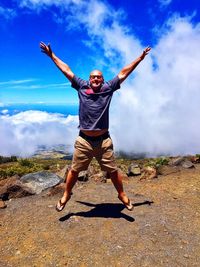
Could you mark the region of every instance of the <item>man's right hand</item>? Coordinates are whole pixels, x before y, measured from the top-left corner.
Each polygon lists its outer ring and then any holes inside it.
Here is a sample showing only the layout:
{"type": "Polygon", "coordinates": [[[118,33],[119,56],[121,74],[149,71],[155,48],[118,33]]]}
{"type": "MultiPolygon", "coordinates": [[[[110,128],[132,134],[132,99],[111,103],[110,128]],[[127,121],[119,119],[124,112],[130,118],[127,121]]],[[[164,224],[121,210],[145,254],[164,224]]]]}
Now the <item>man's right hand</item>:
{"type": "Polygon", "coordinates": [[[73,81],[72,80],[74,76],[74,74],[71,70],[70,67],[55,55],[55,53],[53,53],[51,49],[50,44],[46,45],[44,42],[40,42],[41,53],[42,52],[46,54],[46,55],[50,57],[55,64],[62,72],[67,78],[69,81],[73,81]]]}
{"type": "Polygon", "coordinates": [[[49,43],[47,46],[45,43],[41,42],[40,43],[41,52],[45,53],[45,54],[51,58],[52,58],[52,50],[49,43]]]}

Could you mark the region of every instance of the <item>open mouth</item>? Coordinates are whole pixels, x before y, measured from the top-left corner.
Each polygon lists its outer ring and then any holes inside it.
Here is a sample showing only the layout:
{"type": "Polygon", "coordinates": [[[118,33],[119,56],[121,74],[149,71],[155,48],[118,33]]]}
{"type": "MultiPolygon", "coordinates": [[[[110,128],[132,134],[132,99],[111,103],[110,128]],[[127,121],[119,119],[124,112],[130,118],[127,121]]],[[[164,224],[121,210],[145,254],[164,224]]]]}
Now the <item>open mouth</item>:
{"type": "Polygon", "coordinates": [[[92,85],[97,86],[101,84],[101,82],[99,81],[94,81],[93,80],[92,85]]]}

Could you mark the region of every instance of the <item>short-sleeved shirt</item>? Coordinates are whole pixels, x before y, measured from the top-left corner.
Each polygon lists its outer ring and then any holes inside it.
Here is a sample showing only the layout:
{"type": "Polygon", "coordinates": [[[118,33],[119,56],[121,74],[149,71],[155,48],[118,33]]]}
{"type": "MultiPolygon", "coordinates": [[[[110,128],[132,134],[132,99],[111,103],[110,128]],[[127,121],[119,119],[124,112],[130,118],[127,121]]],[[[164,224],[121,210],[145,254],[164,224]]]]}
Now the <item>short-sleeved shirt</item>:
{"type": "Polygon", "coordinates": [[[79,101],[79,124],[80,130],[94,130],[109,129],[109,108],[113,92],[120,88],[120,81],[117,75],[113,80],[103,83],[98,93],[94,93],[90,86],[89,80],[88,82],[74,75],[71,86],[78,91],[79,101]]]}

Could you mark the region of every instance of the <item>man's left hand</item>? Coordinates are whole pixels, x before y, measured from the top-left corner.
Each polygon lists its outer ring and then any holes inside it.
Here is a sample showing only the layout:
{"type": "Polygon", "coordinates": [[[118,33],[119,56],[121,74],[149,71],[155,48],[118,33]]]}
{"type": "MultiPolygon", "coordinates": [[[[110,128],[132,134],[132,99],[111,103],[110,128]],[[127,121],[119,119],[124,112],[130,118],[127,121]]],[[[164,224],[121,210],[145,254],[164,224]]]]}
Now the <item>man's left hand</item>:
{"type": "Polygon", "coordinates": [[[149,47],[146,47],[143,51],[142,55],[139,57],[143,60],[144,59],[147,54],[148,54],[151,49],[151,47],[147,46],[149,47]]]}

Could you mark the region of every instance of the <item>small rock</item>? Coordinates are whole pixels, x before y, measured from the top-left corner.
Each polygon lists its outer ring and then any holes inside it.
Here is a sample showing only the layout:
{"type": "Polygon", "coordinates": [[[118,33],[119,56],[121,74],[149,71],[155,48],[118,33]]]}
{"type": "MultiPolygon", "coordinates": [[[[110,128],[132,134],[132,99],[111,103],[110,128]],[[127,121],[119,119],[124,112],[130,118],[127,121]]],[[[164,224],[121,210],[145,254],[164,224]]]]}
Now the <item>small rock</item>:
{"type": "Polygon", "coordinates": [[[88,171],[87,170],[85,171],[81,171],[78,176],[78,180],[84,182],[88,181],[88,171]]]}
{"type": "Polygon", "coordinates": [[[107,182],[106,173],[107,172],[99,172],[95,174],[93,174],[90,178],[90,179],[94,179],[94,181],[99,182],[107,183],[105,182],[107,182]]]}
{"type": "Polygon", "coordinates": [[[184,157],[176,157],[178,158],[173,158],[169,163],[169,165],[173,166],[177,166],[181,165],[181,163],[185,160],[184,157]]]}
{"type": "Polygon", "coordinates": [[[185,161],[181,162],[181,166],[184,168],[188,169],[189,168],[194,168],[194,165],[191,161],[187,160],[183,160],[185,161]]]}
{"type": "Polygon", "coordinates": [[[166,176],[170,174],[179,172],[180,170],[181,169],[176,166],[172,166],[162,165],[160,166],[159,166],[158,170],[158,174],[161,175],[162,175],[166,176]]]}
{"type": "Polygon", "coordinates": [[[182,255],[186,258],[189,258],[189,255],[187,254],[182,255]]]}
{"type": "Polygon", "coordinates": [[[138,164],[132,163],[131,164],[128,168],[128,172],[127,175],[130,176],[136,176],[141,174],[141,170],[138,164]]]}
{"type": "Polygon", "coordinates": [[[0,209],[3,209],[7,207],[7,206],[3,200],[0,200],[0,209]]]}
{"type": "Polygon", "coordinates": [[[76,223],[77,221],[78,223],[79,219],[78,216],[74,215],[72,217],[76,223]]]}
{"type": "Polygon", "coordinates": [[[200,163],[200,157],[194,156],[193,155],[190,159],[192,163],[197,164],[195,163],[200,163]]]}
{"type": "Polygon", "coordinates": [[[151,179],[149,180],[156,178],[157,178],[157,170],[155,168],[148,166],[144,168],[141,176],[140,180],[147,179],[151,179]]]}

